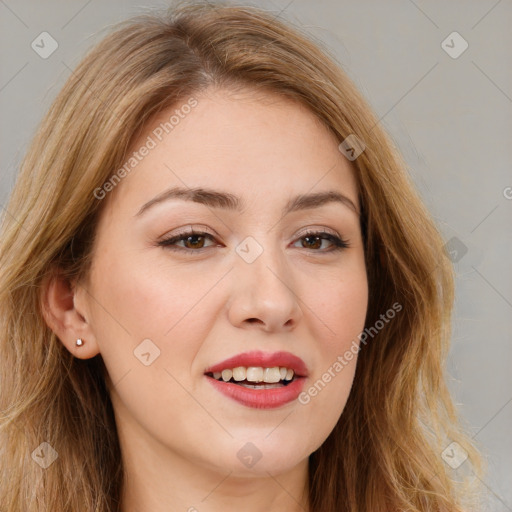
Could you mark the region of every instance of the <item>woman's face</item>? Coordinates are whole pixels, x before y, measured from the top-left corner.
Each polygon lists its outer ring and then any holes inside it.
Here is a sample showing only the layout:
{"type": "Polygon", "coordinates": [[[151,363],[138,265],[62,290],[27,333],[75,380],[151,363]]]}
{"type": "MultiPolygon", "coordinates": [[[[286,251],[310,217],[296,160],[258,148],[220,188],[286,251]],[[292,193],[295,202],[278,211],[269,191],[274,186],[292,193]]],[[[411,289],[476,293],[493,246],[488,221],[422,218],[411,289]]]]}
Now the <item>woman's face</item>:
{"type": "Polygon", "coordinates": [[[109,374],[112,399],[122,447],[128,459],[183,460],[221,473],[273,475],[298,467],[326,439],[343,411],[353,379],[357,358],[345,359],[345,352],[357,353],[358,334],[363,330],[368,298],[356,179],[336,140],[308,110],[280,97],[210,90],[159,114],[131,148],[138,153],[126,167],[130,171],[103,200],[107,202],[98,227],[93,263],[85,292],[78,293],[76,305],[87,320],[109,374]],[[331,200],[320,200],[314,195],[329,193],[331,200]]]}

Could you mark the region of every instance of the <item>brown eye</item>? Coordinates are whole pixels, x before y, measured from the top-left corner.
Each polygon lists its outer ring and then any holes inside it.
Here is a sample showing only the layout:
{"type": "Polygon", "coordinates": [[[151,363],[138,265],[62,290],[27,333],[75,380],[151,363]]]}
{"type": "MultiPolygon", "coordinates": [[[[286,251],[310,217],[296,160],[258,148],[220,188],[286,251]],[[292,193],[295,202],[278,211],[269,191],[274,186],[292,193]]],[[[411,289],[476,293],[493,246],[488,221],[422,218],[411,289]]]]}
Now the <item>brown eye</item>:
{"type": "Polygon", "coordinates": [[[160,246],[179,251],[179,250],[193,252],[199,252],[199,250],[206,248],[205,243],[205,239],[215,240],[212,236],[207,233],[191,231],[190,232],[182,233],[160,241],[158,244],[160,246]],[[184,245],[182,247],[176,244],[183,241],[184,245]]]}
{"type": "Polygon", "coordinates": [[[303,241],[306,241],[307,246],[304,248],[316,249],[320,248],[322,244],[323,239],[317,236],[307,236],[302,238],[303,241]]]}
{"type": "Polygon", "coordinates": [[[192,249],[202,248],[204,245],[204,237],[201,235],[191,235],[183,238],[186,247],[192,249]],[[186,245],[189,244],[191,245],[186,245]]]}
{"type": "Polygon", "coordinates": [[[343,249],[349,247],[348,241],[347,241],[327,232],[312,232],[306,234],[297,240],[302,242],[302,248],[311,249],[315,252],[330,252],[343,249]],[[319,250],[321,247],[324,240],[330,241],[332,247],[331,249],[323,250],[319,250]]]}

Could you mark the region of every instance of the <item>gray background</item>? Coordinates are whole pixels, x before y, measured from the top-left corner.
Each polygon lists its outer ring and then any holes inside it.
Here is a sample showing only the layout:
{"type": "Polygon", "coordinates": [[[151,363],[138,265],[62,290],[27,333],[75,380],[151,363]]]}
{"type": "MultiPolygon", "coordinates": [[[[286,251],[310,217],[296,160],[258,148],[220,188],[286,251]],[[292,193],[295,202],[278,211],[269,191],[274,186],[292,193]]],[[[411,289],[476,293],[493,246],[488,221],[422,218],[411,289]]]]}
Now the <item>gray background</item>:
{"type": "MultiPolygon", "coordinates": [[[[509,170],[512,159],[512,59],[512,7],[510,0],[436,1],[391,0],[341,1],[276,0],[253,3],[304,27],[330,50],[363,93],[406,158],[414,180],[450,246],[459,250],[454,256],[458,282],[453,340],[449,361],[450,385],[463,420],[488,459],[489,471],[484,483],[488,490],[487,509],[494,512],[512,511],[512,445],[509,433],[512,422],[512,346],[511,342],[512,294],[511,247],[512,175],[509,170]],[[458,31],[470,46],[457,58],[450,57],[440,44],[454,31],[458,31]]],[[[2,213],[20,161],[40,119],[88,47],[101,38],[98,30],[148,8],[166,6],[167,2],[123,0],[104,2],[97,0],[57,1],[0,0],[1,74],[0,78],[1,138],[0,204],[2,213]],[[59,45],[54,54],[43,60],[30,45],[43,30],[49,32],[59,45]]],[[[460,44],[447,39],[456,51],[460,44]]]]}

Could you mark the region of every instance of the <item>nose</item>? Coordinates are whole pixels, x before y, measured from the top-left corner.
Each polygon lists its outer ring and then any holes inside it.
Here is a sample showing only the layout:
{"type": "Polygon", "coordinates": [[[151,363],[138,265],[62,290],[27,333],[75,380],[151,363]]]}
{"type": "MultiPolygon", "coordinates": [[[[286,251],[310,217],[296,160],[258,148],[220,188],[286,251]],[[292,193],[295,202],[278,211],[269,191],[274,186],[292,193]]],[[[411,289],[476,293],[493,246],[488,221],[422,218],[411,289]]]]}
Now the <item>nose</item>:
{"type": "Polygon", "coordinates": [[[284,259],[284,255],[278,253],[278,250],[265,249],[253,262],[249,263],[242,258],[236,258],[234,271],[232,275],[233,281],[233,289],[229,304],[229,318],[234,327],[247,328],[261,329],[268,332],[286,331],[294,329],[302,317],[301,301],[295,289],[292,272],[284,259]]]}

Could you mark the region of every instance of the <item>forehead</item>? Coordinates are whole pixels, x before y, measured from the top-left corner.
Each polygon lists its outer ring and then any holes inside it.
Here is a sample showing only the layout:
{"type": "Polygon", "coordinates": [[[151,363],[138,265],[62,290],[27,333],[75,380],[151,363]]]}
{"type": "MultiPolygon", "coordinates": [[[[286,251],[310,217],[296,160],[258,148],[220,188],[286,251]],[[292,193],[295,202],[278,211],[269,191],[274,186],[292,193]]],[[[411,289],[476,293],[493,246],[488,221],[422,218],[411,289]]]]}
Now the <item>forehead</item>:
{"type": "Polygon", "coordinates": [[[227,190],[242,198],[245,205],[265,201],[268,205],[273,199],[334,188],[348,195],[357,206],[357,184],[354,170],[349,161],[338,151],[338,141],[332,132],[306,107],[284,96],[246,89],[236,90],[212,89],[184,98],[171,107],[160,112],[149,121],[141,134],[133,143],[127,157],[134,165],[110,195],[114,202],[128,202],[141,204],[169,187],[205,187],[227,190]]]}

